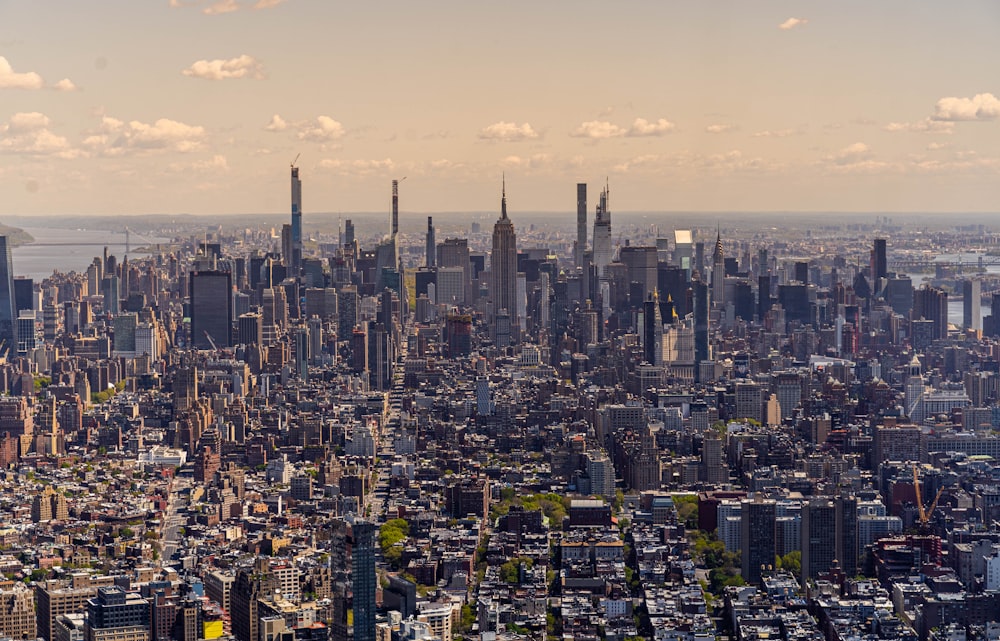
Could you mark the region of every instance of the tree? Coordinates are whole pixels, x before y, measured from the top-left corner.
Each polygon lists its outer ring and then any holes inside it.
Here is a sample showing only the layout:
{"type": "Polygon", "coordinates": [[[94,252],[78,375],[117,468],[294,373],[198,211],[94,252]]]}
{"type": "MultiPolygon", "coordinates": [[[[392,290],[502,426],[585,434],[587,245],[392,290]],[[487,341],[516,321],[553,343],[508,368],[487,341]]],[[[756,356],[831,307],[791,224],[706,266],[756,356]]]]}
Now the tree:
{"type": "Polygon", "coordinates": [[[696,529],[698,525],[698,500],[696,495],[675,495],[673,500],[677,513],[679,521],[688,529],[696,529]]]}
{"type": "Polygon", "coordinates": [[[776,558],[776,568],[787,571],[797,576],[801,573],[801,550],[793,550],[787,554],[776,558]]]}

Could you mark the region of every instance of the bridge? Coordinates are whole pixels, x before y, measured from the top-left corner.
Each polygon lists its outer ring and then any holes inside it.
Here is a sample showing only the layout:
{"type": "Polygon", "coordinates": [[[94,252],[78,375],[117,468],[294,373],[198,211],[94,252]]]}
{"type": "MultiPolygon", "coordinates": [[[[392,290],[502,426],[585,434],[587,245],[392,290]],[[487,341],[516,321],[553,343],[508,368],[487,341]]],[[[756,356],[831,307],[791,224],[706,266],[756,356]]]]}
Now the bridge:
{"type": "Polygon", "coordinates": [[[939,267],[960,269],[965,268],[984,268],[1000,266],[1000,256],[988,256],[984,255],[975,260],[959,261],[938,261],[927,258],[900,258],[887,261],[887,265],[890,271],[903,272],[914,270],[922,270],[935,269],[939,267]]]}
{"type": "Polygon", "coordinates": [[[107,231],[109,238],[107,242],[44,242],[40,243],[36,242],[29,243],[29,246],[36,247],[58,247],[62,246],[71,247],[103,247],[112,244],[116,244],[114,236],[124,234],[125,254],[130,253],[131,245],[131,236],[135,235],[147,245],[159,245],[163,243],[137,233],[125,227],[123,231],[107,231]]]}

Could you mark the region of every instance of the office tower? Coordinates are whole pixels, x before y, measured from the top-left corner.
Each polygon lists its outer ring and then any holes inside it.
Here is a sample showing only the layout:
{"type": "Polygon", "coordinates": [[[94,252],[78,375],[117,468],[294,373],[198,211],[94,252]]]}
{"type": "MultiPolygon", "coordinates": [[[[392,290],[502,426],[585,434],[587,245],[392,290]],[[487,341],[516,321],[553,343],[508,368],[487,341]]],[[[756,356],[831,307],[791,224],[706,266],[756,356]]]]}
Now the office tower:
{"type": "Polygon", "coordinates": [[[835,499],[837,514],[836,528],[837,558],[844,573],[849,577],[857,575],[859,558],[861,549],[859,545],[858,512],[858,501],[855,496],[843,495],[835,499]]]}
{"type": "Polygon", "coordinates": [[[299,178],[299,169],[293,163],[291,167],[291,223],[292,259],[289,265],[292,276],[297,276],[301,267],[301,262],[303,254],[302,217],[301,182],[299,178]]]}
{"type": "Polygon", "coordinates": [[[87,605],[88,600],[96,594],[96,587],[56,587],[59,583],[54,581],[39,583],[34,591],[37,603],[37,633],[38,637],[53,641],[57,618],[62,615],[83,612],[87,605]]]}
{"type": "Polygon", "coordinates": [[[12,258],[12,247],[7,236],[0,236],[0,355],[7,354],[16,349],[15,323],[17,318],[15,311],[14,286],[12,258]]]}
{"type": "Polygon", "coordinates": [[[358,308],[359,306],[359,295],[356,287],[352,285],[343,287],[338,290],[337,310],[338,318],[338,340],[349,340],[353,330],[359,320],[358,308]]]}
{"type": "Polygon", "coordinates": [[[695,359],[695,382],[701,382],[700,367],[701,363],[709,360],[709,343],[708,339],[709,317],[708,286],[700,280],[694,280],[691,285],[694,310],[694,337],[695,359]]]}
{"type": "Polygon", "coordinates": [[[16,314],[23,309],[34,309],[34,281],[30,278],[15,278],[13,282],[13,286],[15,306],[14,310],[16,314]]]}
{"type": "Polygon", "coordinates": [[[659,303],[658,292],[654,291],[643,304],[644,317],[643,346],[645,361],[655,366],[661,366],[663,362],[663,326],[659,303]]]}
{"type": "Polygon", "coordinates": [[[425,243],[425,266],[430,268],[435,266],[435,254],[436,250],[435,233],[433,225],[432,217],[428,215],[427,222],[427,229],[425,243]]]}
{"type": "Polygon", "coordinates": [[[911,314],[913,320],[925,319],[933,322],[932,339],[947,338],[948,316],[947,292],[946,291],[926,285],[914,291],[913,298],[913,308],[911,314]]]}
{"type": "Polygon", "coordinates": [[[448,304],[455,302],[464,302],[469,299],[466,292],[470,285],[472,268],[470,261],[470,255],[468,243],[468,239],[462,238],[446,238],[443,243],[438,244],[436,248],[437,254],[437,264],[439,271],[443,268],[461,268],[462,295],[453,301],[451,297],[444,297],[440,291],[440,283],[438,287],[438,302],[448,304]]]}
{"type": "Polygon", "coordinates": [[[493,325],[494,341],[498,334],[498,321],[502,312],[506,312],[510,329],[517,325],[516,315],[517,311],[516,294],[517,260],[516,233],[512,222],[506,212],[505,180],[502,188],[501,215],[494,226],[492,243],[490,295],[494,321],[493,325]]]}
{"type": "Polygon", "coordinates": [[[127,592],[119,586],[98,587],[97,596],[87,601],[86,641],[147,641],[150,637],[150,611],[149,602],[137,593],[127,592]]]}
{"type": "Polygon", "coordinates": [[[977,280],[964,280],[962,284],[963,300],[963,327],[967,329],[978,330],[982,330],[981,301],[981,281],[977,280]]]}
{"type": "Polygon", "coordinates": [[[343,246],[353,248],[355,241],[355,228],[352,219],[347,219],[344,225],[343,242],[343,246]]]}
{"type": "Polygon", "coordinates": [[[31,310],[22,310],[17,318],[16,329],[16,338],[17,352],[20,354],[25,354],[34,350],[37,345],[36,311],[31,310]]]}
{"type": "Polygon", "coordinates": [[[575,249],[575,268],[582,270],[586,270],[585,258],[587,247],[587,183],[577,183],[577,237],[575,249]]]}
{"type": "Polygon", "coordinates": [[[137,315],[133,313],[126,313],[115,316],[113,320],[113,356],[135,357],[136,352],[136,330],[138,323],[137,315]]]}
{"type": "Polygon", "coordinates": [[[390,230],[390,236],[394,238],[398,235],[398,190],[399,180],[392,180],[392,206],[390,230]]]}
{"type": "Polygon", "coordinates": [[[775,564],[775,543],[776,501],[758,497],[741,502],[741,523],[742,559],[741,576],[749,583],[759,583],[763,572],[775,564]]]}
{"type": "Polygon", "coordinates": [[[720,231],[717,231],[717,237],[713,253],[712,282],[712,307],[721,307],[725,301],[725,288],[724,283],[725,279],[724,258],[724,254],[720,231]]]}
{"type": "Polygon", "coordinates": [[[294,337],[296,372],[300,380],[307,381],[309,373],[308,368],[310,360],[310,348],[311,344],[309,330],[309,326],[300,326],[295,328],[294,337]]]}
{"type": "Polygon", "coordinates": [[[375,641],[376,587],[375,556],[375,527],[373,523],[358,520],[352,526],[353,545],[351,555],[351,576],[353,599],[353,641],[375,641]]]}
{"type": "Polygon", "coordinates": [[[191,343],[195,349],[210,349],[231,347],[232,343],[231,339],[233,319],[233,313],[231,301],[232,289],[232,278],[230,273],[218,271],[194,271],[190,273],[191,321],[191,343]]]}
{"type": "Polygon", "coordinates": [[[104,277],[101,282],[101,293],[103,297],[104,309],[104,313],[113,315],[119,313],[120,309],[120,278],[111,272],[110,275],[104,277]]]}
{"type": "Polygon", "coordinates": [[[607,277],[607,268],[612,260],[611,227],[611,218],[608,206],[609,191],[607,185],[600,195],[595,217],[593,235],[593,263],[596,267],[598,278],[604,281],[607,277]]]}
{"type": "Polygon", "coordinates": [[[293,264],[295,260],[295,246],[291,224],[283,224],[281,230],[281,258],[289,273],[294,273],[295,269],[293,264]]]}
{"type": "Polygon", "coordinates": [[[836,557],[837,543],[837,513],[836,504],[828,498],[811,498],[801,508],[801,570],[803,583],[809,579],[816,579],[821,574],[827,573],[836,557]]]}
{"type": "Polygon", "coordinates": [[[809,284],[809,264],[805,261],[796,261],[794,264],[794,280],[805,284],[809,284]]]}
{"type": "Polygon", "coordinates": [[[876,238],[873,243],[871,271],[873,277],[873,281],[877,283],[879,279],[887,277],[887,254],[886,239],[880,238],[876,238]]]}
{"type": "Polygon", "coordinates": [[[625,246],[620,249],[619,261],[627,267],[627,282],[632,283],[639,283],[641,287],[640,298],[636,301],[630,301],[630,307],[639,307],[647,300],[649,295],[658,287],[658,272],[657,251],[655,246],[625,246]]]}
{"type": "Polygon", "coordinates": [[[242,568],[237,572],[230,595],[231,606],[232,634],[239,641],[259,641],[258,631],[259,621],[259,600],[272,600],[277,590],[277,582],[270,570],[268,558],[259,555],[254,562],[254,568],[242,568]]]}
{"type": "Polygon", "coordinates": [[[259,345],[263,344],[263,326],[261,314],[252,312],[246,314],[240,315],[238,321],[238,337],[237,344],[242,345],[259,345]]]}

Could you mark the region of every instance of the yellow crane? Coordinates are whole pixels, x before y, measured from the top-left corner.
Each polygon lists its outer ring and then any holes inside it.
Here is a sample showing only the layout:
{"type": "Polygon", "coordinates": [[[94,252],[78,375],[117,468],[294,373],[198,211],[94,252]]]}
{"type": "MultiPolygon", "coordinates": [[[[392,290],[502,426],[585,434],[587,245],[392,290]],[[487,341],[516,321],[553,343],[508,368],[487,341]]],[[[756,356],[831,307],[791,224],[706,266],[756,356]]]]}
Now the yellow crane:
{"type": "Polygon", "coordinates": [[[929,508],[925,509],[923,503],[920,481],[918,475],[918,467],[915,463],[912,467],[913,478],[913,482],[918,510],[919,523],[922,530],[928,528],[929,521],[937,506],[944,489],[943,486],[939,489],[929,508]]]}

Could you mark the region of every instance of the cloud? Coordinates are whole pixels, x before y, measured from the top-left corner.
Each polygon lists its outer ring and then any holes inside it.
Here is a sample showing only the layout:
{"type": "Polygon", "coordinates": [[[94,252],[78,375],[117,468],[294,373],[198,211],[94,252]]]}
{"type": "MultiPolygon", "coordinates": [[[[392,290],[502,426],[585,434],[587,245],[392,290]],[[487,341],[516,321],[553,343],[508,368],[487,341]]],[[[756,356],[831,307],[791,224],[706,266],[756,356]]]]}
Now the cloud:
{"type": "Polygon", "coordinates": [[[78,88],[69,78],[65,78],[52,85],[52,88],[58,91],[69,92],[78,90],[78,88]]]}
{"type": "Polygon", "coordinates": [[[1000,114],[1000,100],[991,93],[982,93],[970,98],[946,97],[939,100],[936,105],[933,119],[940,121],[982,121],[995,120],[1000,114]]]}
{"type": "Polygon", "coordinates": [[[256,10],[273,8],[283,3],[287,0],[259,0],[252,6],[256,10]]]}
{"type": "Polygon", "coordinates": [[[0,56],[0,89],[40,89],[44,87],[44,82],[41,76],[34,72],[15,72],[10,64],[5,57],[0,56]]]}
{"type": "Polygon", "coordinates": [[[498,142],[516,142],[535,139],[539,138],[539,134],[534,130],[530,124],[526,122],[520,125],[512,122],[501,121],[486,127],[479,131],[478,136],[479,140],[484,140],[498,142]]]}
{"type": "Polygon", "coordinates": [[[170,163],[167,168],[175,172],[193,171],[201,173],[214,172],[225,172],[229,170],[228,160],[224,155],[216,154],[210,158],[201,160],[197,160],[190,163],[170,163]]]}
{"type": "Polygon", "coordinates": [[[152,124],[134,120],[127,122],[112,117],[104,116],[98,129],[84,139],[83,145],[106,155],[117,156],[132,152],[173,151],[182,153],[196,151],[202,148],[205,131],[203,127],[190,125],[161,117],[152,124]]]}
{"type": "Polygon", "coordinates": [[[625,135],[631,137],[662,136],[676,129],[675,124],[663,118],[660,118],[654,122],[650,122],[643,118],[637,118],[628,130],[625,135]]]}
{"type": "Polygon", "coordinates": [[[857,142],[843,148],[837,152],[826,156],[825,160],[839,164],[847,164],[870,158],[872,154],[870,147],[866,144],[861,142],[857,142]]]}
{"type": "Polygon", "coordinates": [[[949,148],[951,146],[950,143],[944,143],[932,142],[927,145],[927,149],[931,151],[935,151],[949,148]]]}
{"type": "Polygon", "coordinates": [[[808,19],[791,17],[786,20],[778,25],[778,28],[782,30],[789,30],[793,29],[798,26],[804,25],[808,23],[808,19]]]}
{"type": "Polygon", "coordinates": [[[781,138],[799,134],[803,132],[797,129],[782,129],[780,130],[765,130],[756,132],[751,135],[754,137],[772,137],[781,138]]]}
{"type": "Polygon", "coordinates": [[[706,133],[717,134],[729,132],[736,130],[737,126],[730,124],[714,124],[705,127],[706,133]]]}
{"type": "Polygon", "coordinates": [[[540,153],[527,157],[523,157],[515,155],[508,156],[501,161],[502,165],[507,168],[524,170],[529,169],[537,170],[549,166],[553,158],[548,154],[540,153]]]}
{"type": "Polygon", "coordinates": [[[268,124],[263,128],[267,131],[274,132],[278,132],[286,130],[289,125],[280,115],[274,114],[268,124]]]}
{"type": "Polygon", "coordinates": [[[182,75],[210,80],[238,79],[247,78],[260,79],[264,78],[263,68],[262,64],[250,55],[244,54],[235,58],[227,59],[203,60],[196,61],[188,68],[182,71],[182,75]]]}
{"type": "Polygon", "coordinates": [[[239,4],[234,0],[218,0],[218,1],[204,8],[202,12],[206,15],[216,15],[234,12],[241,8],[239,4]]]}
{"type": "MultiPolygon", "coordinates": [[[[321,115],[311,122],[301,123],[297,125],[299,130],[297,135],[300,140],[319,142],[328,142],[342,138],[346,131],[341,123],[325,115],[321,115]]],[[[275,122],[272,117],[272,124],[275,122]]]]}
{"type": "Polygon", "coordinates": [[[13,114],[6,123],[0,124],[0,152],[10,154],[49,156],[66,159],[76,158],[85,154],[82,150],[74,148],[66,138],[49,131],[50,119],[40,112],[23,112],[13,114]]]}
{"type": "Polygon", "coordinates": [[[383,159],[360,159],[351,161],[338,159],[324,159],[319,162],[319,167],[322,169],[330,170],[338,174],[359,177],[365,177],[378,174],[382,174],[391,171],[397,164],[390,158],[383,159]]]}
{"type": "Polygon", "coordinates": [[[574,137],[578,137],[594,139],[604,139],[614,137],[624,136],[627,130],[612,123],[607,121],[595,121],[582,122],[570,135],[574,137]]]}
{"type": "Polygon", "coordinates": [[[904,132],[945,134],[951,134],[954,130],[954,126],[952,122],[928,118],[918,121],[909,123],[905,122],[891,122],[884,126],[883,130],[891,133],[904,132]]]}

